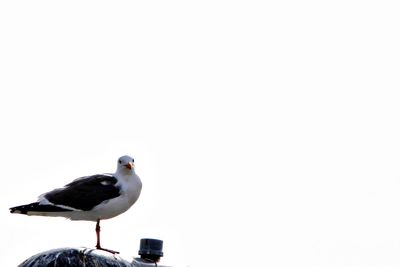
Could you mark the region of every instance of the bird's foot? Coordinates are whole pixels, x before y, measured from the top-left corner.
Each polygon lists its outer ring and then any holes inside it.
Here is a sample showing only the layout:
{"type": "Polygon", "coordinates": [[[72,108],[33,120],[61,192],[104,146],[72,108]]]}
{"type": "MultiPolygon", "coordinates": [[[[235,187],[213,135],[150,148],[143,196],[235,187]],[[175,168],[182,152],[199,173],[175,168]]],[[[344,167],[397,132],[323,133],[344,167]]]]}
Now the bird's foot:
{"type": "Polygon", "coordinates": [[[99,250],[105,251],[113,254],[119,254],[120,252],[108,249],[102,248],[101,246],[97,245],[96,244],[96,249],[99,250]]]}

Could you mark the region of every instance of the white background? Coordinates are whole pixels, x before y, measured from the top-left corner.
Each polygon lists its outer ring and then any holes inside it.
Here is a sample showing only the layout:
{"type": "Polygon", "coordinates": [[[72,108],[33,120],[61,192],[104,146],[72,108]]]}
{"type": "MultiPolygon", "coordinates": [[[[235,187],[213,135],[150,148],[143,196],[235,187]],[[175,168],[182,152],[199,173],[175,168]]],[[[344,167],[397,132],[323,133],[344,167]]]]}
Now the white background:
{"type": "Polygon", "coordinates": [[[132,209],[120,216],[102,223],[103,247],[120,250],[125,260],[137,255],[140,237],[163,238],[165,256],[161,263],[177,266],[364,266],[400,266],[400,111],[399,74],[400,70],[399,1],[73,1],[67,1],[2,1],[0,5],[0,136],[1,186],[0,193],[0,266],[14,266],[35,253],[58,247],[93,247],[95,243],[94,222],[73,222],[60,218],[29,217],[9,214],[8,207],[32,202],[42,193],[65,184],[80,176],[115,171],[117,157],[126,154],[133,156],[144,185],[141,197],[132,209]]]}

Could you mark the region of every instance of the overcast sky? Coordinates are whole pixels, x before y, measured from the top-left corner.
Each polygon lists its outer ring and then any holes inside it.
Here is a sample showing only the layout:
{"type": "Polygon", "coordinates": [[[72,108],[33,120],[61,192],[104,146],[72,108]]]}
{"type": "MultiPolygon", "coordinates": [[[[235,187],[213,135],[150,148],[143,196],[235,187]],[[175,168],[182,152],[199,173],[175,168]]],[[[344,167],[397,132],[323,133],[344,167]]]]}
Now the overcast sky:
{"type": "Polygon", "coordinates": [[[0,235],[1,266],[14,266],[38,252],[61,247],[95,247],[95,222],[70,222],[61,218],[29,217],[9,214],[8,207],[34,202],[37,196],[81,176],[115,171],[118,156],[127,154],[135,157],[136,169],[144,184],[140,200],[127,213],[102,223],[102,246],[121,251],[122,257],[128,260],[137,255],[140,237],[163,238],[165,256],[162,263],[179,267],[230,266],[338,266],[343,267],[400,266],[400,236],[400,70],[399,1],[120,1],[73,1],[1,1],[0,6],[0,158],[1,162],[0,235]]]}

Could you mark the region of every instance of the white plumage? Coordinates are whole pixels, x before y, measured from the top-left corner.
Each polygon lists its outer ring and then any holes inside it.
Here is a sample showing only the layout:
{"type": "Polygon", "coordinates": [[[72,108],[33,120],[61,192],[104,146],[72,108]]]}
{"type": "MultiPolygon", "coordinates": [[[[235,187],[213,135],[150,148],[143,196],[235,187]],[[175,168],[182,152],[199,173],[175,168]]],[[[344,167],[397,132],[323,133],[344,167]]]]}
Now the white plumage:
{"type": "Polygon", "coordinates": [[[38,201],[30,204],[10,208],[10,212],[20,214],[42,216],[49,216],[53,217],[58,216],[65,217],[72,220],[78,220],[97,221],[96,225],[97,241],[96,248],[115,253],[115,251],[104,249],[100,246],[100,220],[113,218],[126,211],[136,202],[140,195],[142,187],[141,180],[135,172],[134,161],[130,156],[123,156],[118,159],[117,171],[113,174],[100,174],[78,178],[73,181],[62,188],[55,189],[39,196],[38,201]]]}

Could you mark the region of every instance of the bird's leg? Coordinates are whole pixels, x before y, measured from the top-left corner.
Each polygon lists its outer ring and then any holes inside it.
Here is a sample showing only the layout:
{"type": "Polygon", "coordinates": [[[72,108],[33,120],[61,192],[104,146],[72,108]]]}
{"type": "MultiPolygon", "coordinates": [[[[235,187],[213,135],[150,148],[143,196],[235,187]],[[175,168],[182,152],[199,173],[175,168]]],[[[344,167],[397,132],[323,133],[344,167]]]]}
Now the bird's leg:
{"type": "Polygon", "coordinates": [[[95,228],[97,240],[96,247],[96,249],[105,251],[109,252],[113,254],[119,254],[119,252],[113,250],[102,248],[100,244],[100,219],[98,219],[96,224],[96,228],[95,228]]]}
{"type": "Polygon", "coordinates": [[[100,219],[98,219],[96,224],[96,228],[95,228],[97,240],[96,247],[97,249],[101,248],[100,241],[100,219]]]}

